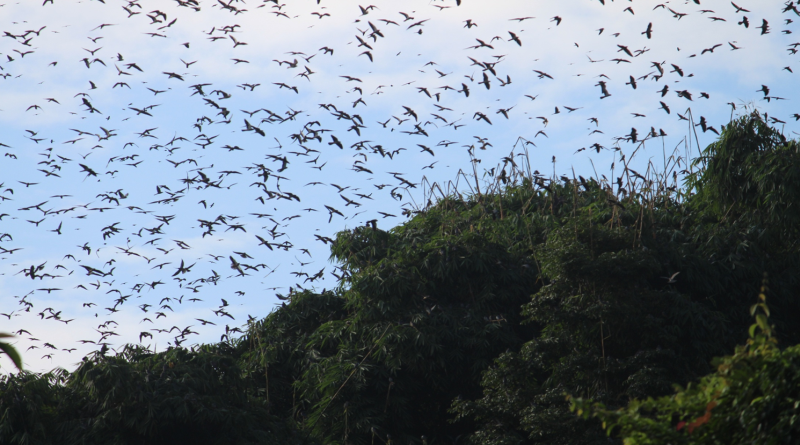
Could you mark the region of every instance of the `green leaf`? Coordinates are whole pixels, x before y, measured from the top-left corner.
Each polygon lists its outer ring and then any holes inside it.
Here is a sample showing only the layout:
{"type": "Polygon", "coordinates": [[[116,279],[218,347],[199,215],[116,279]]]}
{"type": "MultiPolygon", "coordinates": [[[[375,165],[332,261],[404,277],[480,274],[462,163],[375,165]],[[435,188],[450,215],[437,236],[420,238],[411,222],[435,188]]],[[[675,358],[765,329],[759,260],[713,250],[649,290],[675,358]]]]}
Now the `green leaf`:
{"type": "MultiPolygon", "coordinates": [[[[13,346],[9,344],[4,342],[0,342],[0,350],[8,356],[19,370],[23,369],[22,359],[19,353],[13,346]]],[[[9,337],[14,337],[7,334],[0,334],[0,337],[6,338],[9,337]]]]}
{"type": "Polygon", "coordinates": [[[756,322],[758,325],[762,330],[762,331],[766,333],[770,331],[770,327],[769,326],[767,317],[763,314],[757,314],[755,318],[756,318],[756,322]]]}

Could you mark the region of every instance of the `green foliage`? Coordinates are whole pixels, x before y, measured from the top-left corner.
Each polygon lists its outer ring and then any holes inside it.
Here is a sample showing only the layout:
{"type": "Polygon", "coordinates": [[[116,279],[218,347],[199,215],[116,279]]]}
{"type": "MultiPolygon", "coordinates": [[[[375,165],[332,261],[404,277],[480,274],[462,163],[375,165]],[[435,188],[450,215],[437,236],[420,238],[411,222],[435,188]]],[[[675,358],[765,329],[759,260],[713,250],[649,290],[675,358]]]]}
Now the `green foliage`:
{"type": "MultiPolygon", "coordinates": [[[[717,141],[709,145],[700,157],[694,160],[695,166],[702,165],[702,169],[688,177],[687,188],[697,190],[694,204],[721,216],[735,220],[741,218],[757,223],[776,232],[776,236],[790,236],[796,242],[797,224],[800,220],[800,209],[795,204],[800,188],[800,145],[797,141],[789,140],[775,128],[769,126],[760,113],[754,112],[730,123],[717,141]]],[[[782,248],[796,250],[796,243],[787,243],[782,248]]]]}
{"type": "Polygon", "coordinates": [[[202,444],[301,443],[293,438],[287,426],[268,415],[265,402],[249,392],[228,346],[222,344],[189,350],[178,348],[155,354],[137,347],[128,346],[115,356],[94,355],[86,358],[72,374],[64,371],[40,375],[27,373],[4,377],[0,385],[0,442],[11,444],[137,444],[198,443],[202,444]]]}
{"type": "Polygon", "coordinates": [[[599,430],[572,415],[562,396],[565,391],[589,396],[613,405],[625,403],[631,397],[667,393],[672,383],[685,381],[706,368],[706,358],[720,346],[717,338],[725,332],[721,316],[674,290],[658,277],[668,270],[661,260],[662,254],[656,249],[632,248],[628,231],[595,224],[585,219],[579,222],[568,219],[562,227],[549,233],[546,241],[535,250],[546,283],[523,309],[529,323],[539,327],[539,334],[518,351],[505,353],[483,377],[484,396],[476,401],[456,401],[452,409],[461,417],[472,417],[482,425],[472,438],[473,443],[487,444],[548,443],[598,443],[606,441],[599,430]]]}
{"type": "Polygon", "coordinates": [[[765,270],[778,279],[775,320],[788,340],[799,340],[795,320],[799,314],[796,272],[798,264],[797,236],[777,205],[759,206],[781,195],[782,202],[798,195],[794,183],[785,180],[798,162],[790,162],[797,146],[766,125],[756,113],[729,124],[718,141],[705,151],[707,166],[690,177],[685,190],[671,189],[662,178],[630,184],[614,197],[609,188],[601,189],[590,182],[564,180],[565,186],[549,185],[548,198],[566,204],[552,214],[558,220],[535,251],[545,284],[523,309],[529,323],[540,328],[537,338],[523,345],[518,352],[508,351],[483,375],[483,398],[456,401],[452,408],[458,419],[473,419],[479,426],[470,441],[480,444],[563,443],[599,443],[607,441],[596,420],[575,418],[562,397],[565,392],[591,398],[612,408],[626,405],[630,399],[666,394],[672,384],[688,382],[708,372],[708,360],[728,349],[747,325],[745,309],[752,282],[765,270]],[[729,176],[734,159],[749,149],[762,157],[738,164],[754,187],[746,194],[752,202],[731,213],[723,204],[741,201],[737,187],[743,178],[729,176]],[[763,164],[771,166],[757,174],[750,170],[763,164]],[[762,196],[776,189],[779,193],[769,198],[762,196]]]}
{"type": "Polygon", "coordinates": [[[794,444],[800,439],[800,344],[780,350],[768,321],[769,311],[765,303],[766,284],[759,296],[759,302],[750,309],[757,322],[751,326],[746,344],[735,348],[735,354],[714,360],[715,372],[684,388],[678,387],[674,395],[633,401],[625,407],[617,410],[610,410],[602,403],[580,398],[572,400],[572,409],[584,418],[595,417],[601,420],[608,433],[620,436],[626,445],[687,444],[794,444]]]}
{"type": "MultiPolygon", "coordinates": [[[[22,359],[18,351],[10,344],[4,341],[0,341],[0,353],[4,354],[9,357],[17,368],[20,372],[23,368],[22,359]]],[[[10,338],[14,336],[6,333],[0,333],[0,338],[10,338]]]]}
{"type": "MultiPolygon", "coordinates": [[[[746,311],[739,309],[747,306],[763,272],[768,272],[773,284],[772,306],[780,340],[787,344],[800,343],[800,331],[796,327],[796,317],[800,312],[800,299],[796,299],[800,286],[796,272],[800,266],[800,211],[795,204],[800,196],[800,144],[795,140],[789,140],[776,129],[768,125],[764,116],[754,112],[734,120],[725,127],[718,140],[708,146],[694,163],[699,169],[687,177],[684,189],[697,192],[687,200],[680,232],[696,251],[696,259],[684,273],[692,272],[696,278],[689,283],[693,293],[706,299],[739,327],[749,325],[746,311]]],[[[729,329],[730,342],[726,351],[745,340],[741,329],[729,329]]]]}
{"type": "Polygon", "coordinates": [[[66,392],[63,384],[68,374],[64,371],[56,371],[44,374],[36,374],[23,371],[15,375],[3,376],[0,380],[0,442],[10,444],[18,444],[22,445],[55,443],[56,432],[54,427],[58,422],[60,415],[58,408],[66,392]]]}
{"type": "MultiPolygon", "coordinates": [[[[708,149],[681,189],[673,172],[639,174],[626,166],[614,186],[604,179],[551,178],[520,171],[510,156],[487,191],[446,196],[418,211],[406,223],[387,231],[368,225],[339,233],[330,251],[341,278],[335,290],[291,290],[277,309],[260,320],[251,319],[243,337],[218,344],[155,353],[130,345],[114,356],[90,355],[73,373],[21,374],[0,378],[0,443],[22,444],[167,443],[406,444],[596,444],[609,442],[601,422],[644,443],[675,443],[702,435],[714,423],[744,426],[754,444],[767,437],[767,426],[794,434],[795,348],[779,351],[772,342],[800,343],[796,321],[800,315],[800,254],[795,211],[797,148],[754,114],[732,122],[708,149]],[[765,270],[772,277],[771,318],[760,312],[747,347],[715,364],[718,372],[670,399],[671,388],[711,373],[710,360],[745,340],[752,286],[765,270]],[[583,415],[575,416],[563,394],[572,393],[583,415]],[[755,379],[759,372],[769,376],[768,382],[755,379]]],[[[728,430],[718,443],[734,443],[741,438],[728,430]]]]}
{"type": "Polygon", "coordinates": [[[253,376],[268,374],[270,398],[278,392],[288,396],[287,382],[292,382],[292,416],[302,420],[312,435],[327,443],[370,443],[377,437],[407,442],[423,436],[456,436],[469,431],[469,425],[448,425],[447,409],[455,396],[478,396],[481,372],[505,349],[517,347],[530,329],[520,325],[519,307],[529,299],[530,290],[538,288],[535,262],[529,257],[531,240],[527,223],[514,212],[532,196],[531,190],[514,201],[490,203],[447,201],[389,232],[363,227],[339,234],[332,249],[333,257],[340,262],[346,275],[335,297],[331,294],[294,293],[288,304],[266,318],[262,324],[252,326],[241,346],[255,342],[262,346],[250,347],[254,352],[261,348],[274,348],[275,354],[253,376]],[[500,206],[515,217],[501,218],[500,206]],[[317,325],[300,324],[313,318],[317,325]]]}
{"type": "Polygon", "coordinates": [[[244,377],[257,394],[267,402],[269,411],[283,417],[291,423],[303,420],[307,406],[297,394],[296,385],[304,371],[316,361],[318,351],[310,351],[307,347],[310,337],[320,326],[333,320],[339,320],[346,316],[343,298],[331,292],[315,293],[306,291],[293,293],[288,297],[282,297],[290,300],[288,304],[284,303],[280,308],[261,320],[250,321],[246,335],[237,342],[237,349],[241,355],[239,361],[244,377]]]}

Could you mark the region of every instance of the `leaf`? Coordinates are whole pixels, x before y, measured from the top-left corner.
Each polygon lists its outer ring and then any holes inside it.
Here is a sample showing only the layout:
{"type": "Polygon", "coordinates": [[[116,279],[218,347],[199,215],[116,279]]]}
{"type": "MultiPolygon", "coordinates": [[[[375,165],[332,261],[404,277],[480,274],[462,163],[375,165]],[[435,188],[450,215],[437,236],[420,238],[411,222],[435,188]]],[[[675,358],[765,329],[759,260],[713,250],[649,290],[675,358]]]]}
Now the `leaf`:
{"type": "Polygon", "coordinates": [[[756,322],[765,334],[766,333],[770,331],[770,328],[768,324],[768,321],[767,317],[763,314],[759,314],[754,318],[756,318],[756,322]]]}
{"type": "MultiPolygon", "coordinates": [[[[13,346],[9,344],[4,342],[0,342],[0,350],[8,356],[19,370],[23,370],[23,365],[21,357],[17,350],[13,346]]],[[[7,334],[0,334],[0,337],[6,338],[11,336],[7,334]]]]}

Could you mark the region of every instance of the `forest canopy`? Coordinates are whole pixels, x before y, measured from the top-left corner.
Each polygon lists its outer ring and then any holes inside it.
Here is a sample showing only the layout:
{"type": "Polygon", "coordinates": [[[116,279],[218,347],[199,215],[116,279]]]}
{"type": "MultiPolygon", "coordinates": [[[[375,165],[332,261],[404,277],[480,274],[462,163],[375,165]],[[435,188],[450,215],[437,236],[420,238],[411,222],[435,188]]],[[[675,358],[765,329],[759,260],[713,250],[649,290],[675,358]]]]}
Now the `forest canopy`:
{"type": "MultiPolygon", "coordinates": [[[[112,353],[106,348],[85,357],[77,369],[40,374],[23,371],[0,379],[0,442],[11,444],[277,443],[372,444],[591,444],[609,441],[600,416],[576,415],[565,395],[590,401],[610,414],[632,402],[672,395],[674,385],[688,385],[715,371],[712,361],[759,337],[752,332],[750,311],[765,272],[769,277],[769,357],[784,358],[780,348],[800,343],[797,269],[800,265],[797,223],[799,147],[756,112],[734,119],[708,147],[678,176],[679,162],[672,158],[662,173],[641,174],[623,166],[620,178],[546,177],[509,159],[493,173],[490,183],[463,193],[432,185],[430,202],[406,222],[386,232],[373,223],[337,234],[330,254],[343,273],[336,288],[320,291],[291,289],[279,307],[261,319],[251,319],[242,336],[225,335],[219,343],[154,352],[132,344],[112,353]]],[[[796,359],[781,362],[796,373],[796,359]]],[[[676,430],[688,443],[692,435],[676,430]]]]}

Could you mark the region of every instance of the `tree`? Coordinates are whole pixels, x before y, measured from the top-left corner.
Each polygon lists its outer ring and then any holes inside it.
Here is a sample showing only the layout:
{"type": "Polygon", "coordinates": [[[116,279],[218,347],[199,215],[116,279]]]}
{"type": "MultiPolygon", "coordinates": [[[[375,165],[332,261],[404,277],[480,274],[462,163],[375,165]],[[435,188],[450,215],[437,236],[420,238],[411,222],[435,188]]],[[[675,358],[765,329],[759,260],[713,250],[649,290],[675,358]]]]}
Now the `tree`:
{"type": "Polygon", "coordinates": [[[389,231],[364,226],[338,235],[331,256],[340,262],[344,280],[335,292],[296,292],[287,297],[289,303],[269,315],[262,324],[253,325],[240,346],[250,348],[257,357],[268,357],[269,369],[261,362],[252,379],[264,382],[267,371],[271,406],[292,406],[291,416],[301,419],[312,435],[327,443],[370,443],[374,440],[418,441],[423,434],[431,438],[461,435],[470,430],[469,424],[449,425],[447,409],[454,397],[478,395],[481,372],[504,350],[517,347],[530,329],[520,325],[519,306],[529,299],[530,290],[538,288],[536,268],[526,249],[530,242],[525,220],[516,216],[502,218],[499,205],[505,206],[506,215],[514,215],[534,193],[530,188],[505,202],[445,200],[402,226],[389,231]],[[276,352],[259,356],[259,348],[276,352]]]}
{"type": "MultiPolygon", "coordinates": [[[[693,381],[712,371],[709,361],[731,349],[750,323],[746,313],[753,277],[767,270],[776,288],[771,294],[772,318],[782,342],[800,343],[800,331],[793,322],[800,316],[797,232],[777,203],[794,202],[790,170],[795,148],[752,115],[729,124],[681,189],[673,171],[641,175],[626,166],[614,185],[601,178],[550,178],[522,169],[512,156],[488,173],[495,181],[467,195],[452,194],[411,212],[412,219],[388,231],[373,224],[339,233],[330,248],[340,284],[331,290],[290,289],[279,308],[260,320],[251,319],[244,336],[211,345],[172,349],[157,353],[129,345],[113,356],[100,352],[86,357],[74,373],[22,374],[0,378],[0,443],[163,443],[189,440],[201,443],[371,444],[377,443],[588,444],[608,442],[599,414],[576,417],[563,393],[567,392],[611,413],[636,401],[668,395],[673,385],[693,381]],[[743,195],[728,190],[767,165],[772,187],[756,186],[743,195]],[[753,166],[724,159],[749,150],[739,142],[763,143],[753,166]],[[733,179],[721,164],[744,172],[733,179]]],[[[717,409],[699,398],[681,431],[699,430],[698,418],[712,419],[717,409]]]]}
{"type": "Polygon", "coordinates": [[[230,346],[223,343],[191,349],[175,348],[156,354],[140,347],[127,346],[114,356],[97,353],[86,357],[74,372],[56,371],[46,374],[21,373],[15,376],[5,376],[0,382],[0,442],[11,444],[170,444],[179,443],[222,444],[302,444],[304,437],[296,435],[290,426],[269,415],[264,401],[251,391],[244,380],[230,346]]]}
{"type": "Polygon", "coordinates": [[[67,375],[65,371],[54,371],[43,374],[38,374],[22,371],[15,375],[11,374],[0,377],[0,411],[2,415],[0,419],[0,442],[4,443],[21,445],[54,443],[57,436],[56,426],[60,415],[58,408],[64,394],[63,382],[67,375]]]}
{"type": "Polygon", "coordinates": [[[691,283],[694,292],[713,302],[733,323],[729,329],[730,349],[745,340],[743,327],[750,325],[747,312],[741,309],[748,306],[763,272],[768,272],[774,289],[771,301],[774,322],[781,341],[787,344],[800,344],[800,331],[796,327],[796,320],[800,313],[800,300],[796,298],[800,287],[796,272],[800,266],[800,212],[796,204],[800,199],[800,145],[797,140],[788,140],[781,132],[767,124],[766,117],[756,111],[735,119],[725,126],[718,140],[708,146],[693,163],[696,168],[687,178],[684,188],[686,193],[693,193],[686,202],[687,209],[678,240],[686,239],[697,249],[699,260],[687,265],[691,269],[682,273],[681,278],[685,280],[688,271],[698,278],[691,283]]]}
{"type": "Polygon", "coordinates": [[[572,417],[563,398],[564,392],[590,398],[612,408],[626,405],[630,399],[667,394],[673,384],[694,380],[709,371],[708,361],[734,345],[747,325],[744,307],[753,278],[766,271],[779,277],[780,290],[775,293],[776,323],[785,328],[784,339],[799,341],[795,320],[800,314],[797,296],[798,237],[791,218],[783,214],[779,203],[795,202],[800,196],[793,181],[798,146],[767,125],[756,112],[729,123],[718,141],[708,147],[682,190],[667,184],[670,172],[648,178],[625,167],[625,174],[637,178],[614,193],[607,187],[594,186],[591,181],[563,179],[565,187],[549,186],[548,192],[553,204],[562,202],[562,212],[554,211],[557,220],[536,253],[544,285],[524,308],[527,322],[539,327],[539,335],[516,352],[503,353],[483,377],[483,396],[476,400],[457,400],[452,407],[458,419],[472,419],[479,425],[471,440],[478,444],[563,443],[598,443],[607,441],[598,422],[572,417]]]}
{"type": "Polygon", "coordinates": [[[564,392],[583,394],[614,406],[626,403],[630,398],[667,393],[673,383],[687,381],[707,369],[707,358],[720,348],[724,325],[721,315],[678,291],[659,277],[670,273],[661,250],[642,246],[632,248],[630,230],[608,228],[589,219],[587,214],[580,221],[567,219],[562,227],[549,232],[545,243],[535,250],[545,284],[523,308],[527,322],[538,327],[538,335],[519,350],[502,354],[482,378],[483,396],[476,400],[455,401],[453,411],[461,418],[473,418],[480,426],[470,440],[477,444],[516,444],[527,443],[582,444],[606,442],[600,429],[572,415],[563,396],[564,392]]]}
{"type": "Polygon", "coordinates": [[[617,410],[608,409],[601,403],[582,398],[572,399],[572,409],[585,418],[594,417],[601,420],[607,432],[621,437],[626,445],[670,444],[768,444],[797,443],[800,438],[800,425],[797,421],[800,410],[800,390],[797,383],[800,379],[800,344],[780,349],[768,319],[770,312],[766,304],[767,283],[766,278],[757,302],[750,310],[756,321],[749,329],[749,338],[744,345],[736,347],[734,354],[714,360],[716,371],[685,388],[678,387],[673,395],[633,401],[625,407],[617,410]]]}

